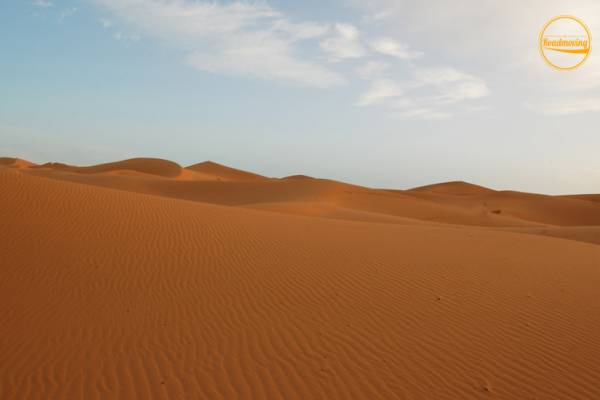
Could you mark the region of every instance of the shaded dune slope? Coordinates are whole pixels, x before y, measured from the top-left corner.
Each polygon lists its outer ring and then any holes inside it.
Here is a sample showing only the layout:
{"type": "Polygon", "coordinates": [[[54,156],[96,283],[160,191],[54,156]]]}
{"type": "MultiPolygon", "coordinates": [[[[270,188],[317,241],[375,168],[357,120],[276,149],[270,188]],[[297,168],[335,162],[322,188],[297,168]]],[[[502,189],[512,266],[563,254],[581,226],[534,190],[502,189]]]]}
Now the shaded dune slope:
{"type": "Polygon", "coordinates": [[[0,167],[0,253],[3,257],[0,272],[0,393],[1,399],[146,399],[219,398],[320,399],[452,399],[599,398],[600,317],[597,296],[600,279],[600,246],[531,235],[468,228],[370,223],[293,216],[166,198],[40,177],[0,167]]]}

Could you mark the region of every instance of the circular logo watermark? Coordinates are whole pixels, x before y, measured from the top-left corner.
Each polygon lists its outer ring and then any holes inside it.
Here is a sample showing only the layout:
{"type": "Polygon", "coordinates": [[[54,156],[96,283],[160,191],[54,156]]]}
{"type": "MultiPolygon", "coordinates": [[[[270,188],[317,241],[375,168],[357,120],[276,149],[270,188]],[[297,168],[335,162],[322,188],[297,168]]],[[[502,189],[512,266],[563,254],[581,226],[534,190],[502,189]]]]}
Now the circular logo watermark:
{"type": "Polygon", "coordinates": [[[585,24],[579,19],[573,16],[562,15],[553,18],[545,24],[540,34],[539,41],[539,46],[542,56],[546,62],[552,67],[559,70],[571,70],[579,67],[585,62],[591,50],[591,35],[589,30],[585,24]]]}

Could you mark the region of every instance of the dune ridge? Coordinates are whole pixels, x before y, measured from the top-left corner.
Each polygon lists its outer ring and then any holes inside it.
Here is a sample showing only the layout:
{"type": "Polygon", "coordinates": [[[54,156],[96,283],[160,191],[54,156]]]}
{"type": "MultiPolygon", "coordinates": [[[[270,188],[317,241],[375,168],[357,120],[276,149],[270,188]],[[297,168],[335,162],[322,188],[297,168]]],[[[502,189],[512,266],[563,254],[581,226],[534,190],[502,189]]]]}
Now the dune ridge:
{"type": "Polygon", "coordinates": [[[171,178],[178,177],[181,173],[181,166],[174,162],[166,160],[150,158],[134,158],[126,160],[84,167],[73,166],[61,163],[57,163],[53,162],[40,165],[34,168],[40,168],[56,170],[73,173],[84,174],[93,174],[110,173],[122,171],[131,171],[139,173],[171,178]]]}
{"type": "Polygon", "coordinates": [[[184,398],[351,399],[527,399],[592,399],[600,397],[600,308],[596,299],[600,282],[600,247],[587,235],[594,227],[598,204],[585,199],[480,191],[471,195],[415,192],[377,190],[320,179],[236,181],[182,180],[170,163],[160,163],[162,170],[140,168],[139,174],[121,175],[109,168],[97,173],[53,167],[36,168],[8,163],[0,168],[0,255],[0,399],[180,399],[184,398]],[[502,203],[502,213],[491,213],[498,205],[488,197],[502,203]],[[575,238],[554,237],[568,231],[575,238]],[[535,204],[527,214],[526,202],[535,204]]]}
{"type": "Polygon", "coordinates": [[[10,157],[0,157],[0,166],[3,166],[17,168],[28,168],[37,165],[33,163],[22,159],[10,157]]]}
{"type": "Polygon", "coordinates": [[[426,192],[439,193],[453,195],[473,195],[493,192],[493,190],[479,185],[477,185],[462,181],[453,181],[428,185],[415,188],[408,190],[415,192],[426,192]]]}
{"type": "MultiPolygon", "coordinates": [[[[506,191],[498,191],[460,181],[431,185],[408,190],[395,190],[373,189],[339,182],[296,175],[279,179],[271,178],[210,162],[204,162],[184,168],[175,163],[159,159],[140,158],[88,167],[74,167],[55,163],[21,169],[27,172],[58,179],[174,198],[217,204],[255,208],[267,211],[285,212],[288,205],[290,213],[337,218],[343,215],[350,219],[354,215],[363,220],[365,214],[377,215],[375,219],[391,222],[413,220],[417,223],[423,222],[444,224],[478,226],[493,228],[594,227],[600,226],[600,209],[594,195],[552,196],[506,191]],[[165,179],[152,179],[153,175],[165,179]]],[[[579,237],[565,233],[564,237],[579,237]]],[[[542,228],[531,232],[545,232],[542,228]]]]}

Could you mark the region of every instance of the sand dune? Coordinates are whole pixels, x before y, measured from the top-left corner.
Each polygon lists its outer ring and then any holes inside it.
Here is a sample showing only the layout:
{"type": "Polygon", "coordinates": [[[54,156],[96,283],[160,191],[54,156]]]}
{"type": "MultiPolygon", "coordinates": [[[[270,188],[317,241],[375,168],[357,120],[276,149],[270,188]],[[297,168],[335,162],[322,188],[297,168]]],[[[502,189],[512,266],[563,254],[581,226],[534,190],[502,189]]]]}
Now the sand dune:
{"type": "Polygon", "coordinates": [[[552,229],[553,235],[576,240],[585,237],[587,242],[595,242],[594,227],[590,233],[581,233],[589,227],[600,226],[600,203],[594,200],[596,195],[553,196],[507,191],[498,191],[464,182],[451,182],[426,186],[405,191],[372,189],[344,183],[300,175],[274,179],[211,162],[204,162],[185,168],[166,160],[144,158],[128,160],[88,167],[76,167],[53,163],[27,168],[27,163],[21,168],[31,173],[57,179],[173,198],[224,205],[244,207],[300,215],[393,223],[427,223],[491,227],[540,228],[529,231],[545,235],[550,231],[541,228],[579,227],[577,236],[567,232],[558,234],[559,229],[552,229]]]}
{"type": "Polygon", "coordinates": [[[450,195],[475,195],[493,192],[493,190],[477,185],[461,181],[456,181],[452,182],[448,182],[435,184],[414,188],[409,191],[416,192],[425,192],[438,193],[450,195]]]}
{"type": "Polygon", "coordinates": [[[0,166],[3,166],[15,168],[27,168],[37,165],[33,163],[25,160],[23,160],[18,158],[0,157],[0,166]]]}
{"type": "Polygon", "coordinates": [[[573,195],[563,196],[561,197],[567,198],[574,199],[591,201],[596,202],[600,202],[600,194],[585,194],[581,195],[573,195]]]}
{"type": "Polygon", "coordinates": [[[203,162],[186,167],[187,170],[203,173],[214,177],[224,181],[254,181],[267,179],[266,177],[253,173],[229,167],[210,161],[203,162]]]}
{"type": "Polygon", "coordinates": [[[303,180],[316,179],[310,176],[299,174],[296,175],[292,175],[281,178],[281,179],[286,180],[303,180]]]}
{"type": "Polygon", "coordinates": [[[320,179],[273,179],[243,174],[215,165],[189,169],[164,160],[136,159],[93,167],[43,166],[0,159],[0,347],[0,399],[449,399],[600,399],[600,307],[597,300],[600,283],[600,204],[584,196],[546,196],[482,189],[463,183],[404,191],[377,190],[320,179]]]}
{"type": "Polygon", "coordinates": [[[72,166],[60,163],[48,163],[38,166],[37,168],[51,169],[80,174],[95,174],[108,173],[122,171],[132,171],[156,176],[173,178],[178,177],[181,173],[181,166],[174,162],[165,160],[148,158],[135,158],[117,162],[101,164],[87,167],[82,167],[72,166]]]}
{"type": "Polygon", "coordinates": [[[501,230],[538,235],[547,236],[596,244],[600,244],[600,226],[579,226],[553,227],[525,227],[521,228],[517,227],[505,228],[498,228],[501,230]]]}

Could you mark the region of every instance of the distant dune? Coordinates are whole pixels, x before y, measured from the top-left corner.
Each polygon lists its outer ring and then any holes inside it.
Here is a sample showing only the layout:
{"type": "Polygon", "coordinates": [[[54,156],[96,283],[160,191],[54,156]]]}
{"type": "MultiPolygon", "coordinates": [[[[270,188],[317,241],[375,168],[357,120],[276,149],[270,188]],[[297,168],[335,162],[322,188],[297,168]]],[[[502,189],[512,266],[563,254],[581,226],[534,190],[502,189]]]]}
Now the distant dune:
{"type": "Polygon", "coordinates": [[[209,161],[199,163],[189,166],[185,169],[213,176],[221,180],[230,181],[255,181],[268,179],[263,176],[233,168],[209,161]]]}
{"type": "Polygon", "coordinates": [[[466,182],[458,181],[450,182],[429,185],[411,189],[411,191],[418,192],[428,192],[445,194],[452,195],[472,195],[483,194],[487,193],[492,192],[492,190],[478,185],[471,184],[466,182]]]}
{"type": "Polygon", "coordinates": [[[282,178],[282,179],[287,180],[302,180],[313,179],[315,178],[305,175],[290,175],[292,176],[287,176],[282,178]]]}
{"type": "Polygon", "coordinates": [[[600,399],[600,302],[600,195],[551,196],[489,189],[463,182],[451,182],[407,190],[373,189],[329,180],[304,177],[270,178],[207,161],[186,168],[167,160],[140,158],[86,167],[52,163],[39,165],[15,158],[0,158],[0,399],[600,399]]]}
{"type": "Polygon", "coordinates": [[[148,158],[135,158],[122,161],[97,165],[88,167],[79,167],[58,163],[49,163],[34,167],[41,168],[58,170],[66,172],[82,174],[116,173],[126,171],[130,171],[163,177],[175,178],[181,174],[181,166],[174,162],[165,160],[148,158]]]}
{"type": "Polygon", "coordinates": [[[6,166],[18,168],[26,168],[30,167],[35,166],[35,164],[28,161],[17,158],[1,157],[0,158],[0,166],[6,166]]]}

